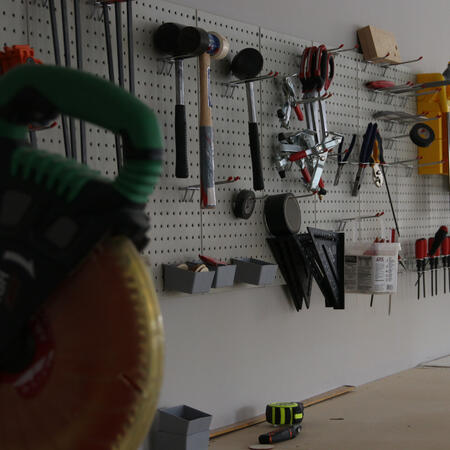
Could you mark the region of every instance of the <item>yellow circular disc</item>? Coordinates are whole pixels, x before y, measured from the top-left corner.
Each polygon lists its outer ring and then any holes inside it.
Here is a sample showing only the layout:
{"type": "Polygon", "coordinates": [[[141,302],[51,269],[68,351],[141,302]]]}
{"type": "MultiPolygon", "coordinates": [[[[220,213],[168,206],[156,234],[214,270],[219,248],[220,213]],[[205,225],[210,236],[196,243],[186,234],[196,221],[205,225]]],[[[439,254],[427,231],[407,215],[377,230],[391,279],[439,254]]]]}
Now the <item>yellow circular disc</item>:
{"type": "Polygon", "coordinates": [[[163,333],[162,320],[155,291],[147,269],[133,244],[125,237],[111,239],[97,248],[75,273],[71,275],[46,303],[30,324],[37,343],[36,355],[32,364],[22,373],[14,376],[0,373],[0,449],[6,450],[136,450],[148,432],[156,409],[162,377],[163,351],[163,333]]]}

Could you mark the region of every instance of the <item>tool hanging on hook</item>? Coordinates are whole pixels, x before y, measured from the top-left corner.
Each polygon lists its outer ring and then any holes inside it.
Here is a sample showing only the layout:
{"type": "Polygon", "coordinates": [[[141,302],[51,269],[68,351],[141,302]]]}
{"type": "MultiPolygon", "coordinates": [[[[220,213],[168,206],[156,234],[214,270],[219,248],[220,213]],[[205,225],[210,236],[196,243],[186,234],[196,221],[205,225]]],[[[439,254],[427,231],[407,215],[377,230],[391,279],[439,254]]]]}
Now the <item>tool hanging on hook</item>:
{"type": "MultiPolygon", "coordinates": [[[[264,183],[262,163],[260,149],[260,138],[259,134],[254,93],[254,81],[245,81],[248,107],[249,123],[249,136],[252,165],[253,187],[254,191],[264,190],[264,183]]],[[[263,58],[260,52],[253,48],[247,48],[240,51],[233,59],[231,65],[231,70],[234,75],[241,80],[252,79],[258,76],[262,69],[263,65],[263,58]]]]}
{"type": "Polygon", "coordinates": [[[178,42],[180,32],[186,26],[174,23],[164,23],[158,28],[154,34],[153,41],[157,51],[169,55],[173,58],[168,62],[173,62],[175,66],[176,103],[175,106],[175,137],[176,155],[175,174],[177,178],[189,178],[189,168],[187,144],[187,137],[186,114],[184,96],[184,59],[192,57],[199,56],[207,50],[209,43],[205,38],[195,50],[195,53],[187,55],[181,55],[178,42]]]}
{"type": "MultiPolygon", "coordinates": [[[[65,62],[65,66],[69,68],[71,67],[71,53],[69,33],[68,15],[67,6],[66,0],[60,0],[61,8],[61,13],[63,36],[64,56],[65,62]]],[[[77,151],[75,123],[75,119],[73,117],[69,117],[70,146],[71,148],[71,157],[75,160],[77,160],[77,151]]]]}
{"type": "MultiPolygon", "coordinates": [[[[80,1],[75,1],[74,4],[75,33],[76,41],[77,67],[78,70],[83,71],[83,50],[82,35],[81,20],[80,5],[80,1]]],[[[84,120],[80,120],[80,140],[81,158],[81,162],[86,165],[87,163],[87,159],[86,126],[84,120]]]]}
{"type": "MultiPolygon", "coordinates": [[[[61,57],[59,45],[59,40],[58,25],[56,15],[55,0],[48,0],[48,6],[49,10],[53,45],[55,63],[57,66],[61,66],[61,57]]],[[[72,158],[72,152],[69,140],[69,132],[67,122],[67,118],[63,115],[61,115],[61,124],[63,135],[64,144],[65,150],[65,154],[66,158],[72,158]]]]}
{"type": "Polygon", "coordinates": [[[203,42],[208,42],[208,46],[207,50],[199,56],[200,95],[199,118],[200,173],[201,209],[213,209],[216,205],[216,199],[214,179],[214,143],[212,113],[212,100],[210,80],[211,76],[211,59],[219,60],[226,57],[230,49],[230,45],[227,39],[215,32],[207,32],[200,28],[192,27],[186,27],[179,33],[179,48],[182,54],[192,54],[196,52],[199,47],[203,47],[203,42]]]}

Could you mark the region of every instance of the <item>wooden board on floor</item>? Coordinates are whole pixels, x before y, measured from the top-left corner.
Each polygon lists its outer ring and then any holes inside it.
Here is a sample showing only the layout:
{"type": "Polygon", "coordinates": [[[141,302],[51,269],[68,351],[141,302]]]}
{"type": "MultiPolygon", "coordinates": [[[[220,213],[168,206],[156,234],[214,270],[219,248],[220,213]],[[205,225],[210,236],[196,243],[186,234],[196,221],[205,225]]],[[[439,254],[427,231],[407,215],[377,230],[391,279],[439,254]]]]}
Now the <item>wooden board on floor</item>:
{"type": "MultiPolygon", "coordinates": [[[[244,420],[231,425],[215,429],[210,433],[210,438],[214,438],[255,425],[261,423],[265,421],[265,414],[263,414],[258,416],[251,419],[244,420]]],[[[356,387],[348,385],[344,385],[339,387],[323,393],[306,399],[302,401],[305,407],[311,406],[313,405],[344,394],[354,391],[356,387]]]]}

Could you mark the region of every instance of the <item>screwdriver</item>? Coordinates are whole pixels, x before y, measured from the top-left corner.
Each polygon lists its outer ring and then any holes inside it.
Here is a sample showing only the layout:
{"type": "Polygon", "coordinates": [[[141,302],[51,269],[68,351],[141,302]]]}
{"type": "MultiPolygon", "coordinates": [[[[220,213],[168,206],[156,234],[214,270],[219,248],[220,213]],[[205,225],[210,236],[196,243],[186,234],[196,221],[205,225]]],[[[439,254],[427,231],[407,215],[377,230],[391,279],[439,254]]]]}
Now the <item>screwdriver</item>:
{"type": "MultiPolygon", "coordinates": [[[[444,293],[446,293],[446,283],[447,277],[446,270],[444,269],[448,268],[448,261],[450,253],[450,237],[446,237],[443,241],[441,245],[442,265],[443,271],[443,275],[444,293]]],[[[450,289],[450,282],[449,284],[449,291],[450,289]]]]}
{"type": "Polygon", "coordinates": [[[301,429],[301,424],[291,426],[278,428],[271,432],[264,434],[260,435],[258,439],[260,444],[270,444],[292,439],[296,437],[301,429]]]}
{"type": "Polygon", "coordinates": [[[440,247],[445,238],[447,237],[448,229],[446,226],[441,226],[436,233],[434,237],[429,239],[429,256],[432,257],[434,256],[433,260],[433,264],[435,271],[436,269],[435,276],[435,285],[436,283],[435,290],[437,296],[437,277],[438,279],[437,270],[439,263],[440,247]],[[430,239],[433,239],[433,241],[430,245],[430,239]]]}
{"type": "Polygon", "coordinates": [[[415,246],[415,253],[417,268],[417,272],[418,276],[417,281],[418,286],[417,297],[418,301],[420,298],[420,280],[423,275],[423,290],[424,290],[423,294],[425,298],[425,279],[424,272],[426,263],[427,249],[427,240],[424,238],[416,240],[415,246]]]}
{"type": "MultiPolygon", "coordinates": [[[[450,293],[450,237],[446,237],[446,241],[448,241],[447,245],[449,250],[449,253],[447,253],[446,258],[445,256],[447,271],[448,271],[448,275],[449,291],[450,293]]],[[[444,275],[445,277],[445,272],[444,275]]]]}
{"type": "MultiPolygon", "coordinates": [[[[433,272],[434,266],[434,258],[430,256],[430,252],[428,253],[429,259],[430,271],[431,291],[431,296],[435,295],[434,294],[433,272]]],[[[431,249],[434,243],[434,238],[429,238],[428,241],[428,248],[430,248],[431,249]]]]}

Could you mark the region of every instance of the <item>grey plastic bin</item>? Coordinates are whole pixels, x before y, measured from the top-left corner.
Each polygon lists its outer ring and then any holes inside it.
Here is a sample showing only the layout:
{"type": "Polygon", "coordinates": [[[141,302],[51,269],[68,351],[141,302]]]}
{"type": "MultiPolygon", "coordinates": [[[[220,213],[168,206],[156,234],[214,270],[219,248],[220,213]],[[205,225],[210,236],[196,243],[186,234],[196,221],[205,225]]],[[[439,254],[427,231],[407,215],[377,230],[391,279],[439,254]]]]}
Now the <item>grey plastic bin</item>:
{"type": "Polygon", "coordinates": [[[204,412],[185,405],[181,405],[171,408],[163,408],[158,410],[158,426],[154,441],[156,450],[207,450],[209,442],[210,433],[209,428],[212,420],[212,416],[204,412]]]}
{"type": "Polygon", "coordinates": [[[229,287],[233,285],[234,283],[236,271],[236,265],[232,264],[230,265],[212,266],[208,265],[208,269],[214,272],[215,275],[213,281],[212,288],[216,288],[229,287]]]}
{"type": "Polygon", "coordinates": [[[157,431],[155,437],[155,450],[208,450],[210,433],[208,429],[207,431],[202,432],[189,435],[181,435],[157,431]]]}
{"type": "Polygon", "coordinates": [[[213,272],[195,272],[184,270],[172,265],[163,265],[164,283],[164,290],[169,291],[178,291],[193,294],[210,292],[215,273],[213,272]]]}
{"type": "Polygon", "coordinates": [[[238,259],[232,259],[232,262],[236,264],[237,268],[236,271],[235,282],[241,282],[256,285],[269,285],[273,284],[278,266],[275,264],[251,258],[242,258],[238,259]]]}

